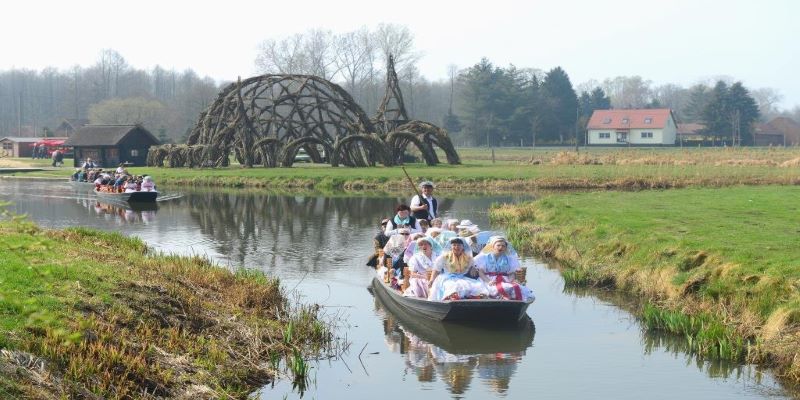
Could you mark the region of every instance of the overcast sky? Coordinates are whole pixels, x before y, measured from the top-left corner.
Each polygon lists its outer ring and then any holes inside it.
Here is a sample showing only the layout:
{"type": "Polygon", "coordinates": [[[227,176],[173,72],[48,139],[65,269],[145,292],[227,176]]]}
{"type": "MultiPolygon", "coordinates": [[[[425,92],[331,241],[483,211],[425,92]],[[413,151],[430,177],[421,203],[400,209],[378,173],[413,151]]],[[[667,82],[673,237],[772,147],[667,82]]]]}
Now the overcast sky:
{"type": "Polygon", "coordinates": [[[638,1],[502,0],[480,1],[407,0],[245,1],[185,2],[141,0],[133,1],[52,1],[26,0],[6,2],[2,7],[3,18],[0,24],[0,70],[23,68],[40,70],[48,65],[63,69],[74,65],[91,66],[103,48],[116,49],[133,67],[148,69],[158,64],[168,69],[194,69],[198,74],[224,81],[252,75],[259,42],[321,27],[339,33],[390,22],[407,26],[415,33],[415,47],[423,56],[418,65],[422,75],[432,80],[444,79],[449,63],[468,68],[485,56],[496,65],[549,69],[559,65],[568,73],[574,85],[593,79],[638,75],[656,84],[673,83],[687,86],[723,74],[742,81],[750,90],[769,86],[783,94],[782,108],[800,106],[800,45],[800,2],[792,0],[730,1],[638,1]]]}

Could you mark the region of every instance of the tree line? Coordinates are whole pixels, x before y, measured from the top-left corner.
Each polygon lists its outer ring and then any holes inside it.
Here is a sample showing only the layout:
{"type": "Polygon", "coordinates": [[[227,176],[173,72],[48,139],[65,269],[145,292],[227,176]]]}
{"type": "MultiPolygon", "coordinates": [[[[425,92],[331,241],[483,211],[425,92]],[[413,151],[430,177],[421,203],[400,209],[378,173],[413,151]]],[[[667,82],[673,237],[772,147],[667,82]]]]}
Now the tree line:
{"type": "Polygon", "coordinates": [[[51,67],[40,71],[21,69],[0,72],[0,136],[40,136],[51,135],[64,119],[87,119],[92,123],[119,124],[141,123],[164,140],[180,140],[197,120],[198,115],[214,98],[219,90],[218,84],[209,77],[201,77],[191,69],[179,72],[157,66],[150,70],[137,69],[130,66],[122,55],[111,49],[101,51],[95,64],[88,67],[76,66],[64,72],[51,67]]]}
{"type": "MultiPolygon", "coordinates": [[[[447,78],[434,82],[421,75],[417,66],[422,54],[415,49],[413,33],[403,25],[381,24],[372,29],[364,27],[350,32],[339,33],[318,29],[263,41],[253,61],[258,73],[287,73],[316,75],[340,84],[370,116],[375,112],[384,94],[387,56],[393,54],[407,110],[411,118],[433,122],[448,129],[457,145],[529,145],[533,143],[568,143],[584,137],[586,123],[593,110],[612,108],[671,108],[680,122],[700,122],[706,125],[708,134],[732,135],[736,130],[742,143],[748,143],[753,122],[784,114],[800,122],[800,106],[790,111],[777,109],[782,96],[770,88],[749,90],[728,76],[686,87],[674,84],[656,85],[640,76],[608,78],[602,81],[591,80],[574,86],[564,68],[556,67],[546,71],[537,68],[501,67],[484,58],[469,67],[446,66],[447,78]]],[[[132,68],[119,52],[107,48],[101,52],[95,64],[88,67],[77,66],[65,71],[49,68],[39,71],[20,69],[0,72],[0,136],[15,135],[18,130],[39,136],[59,125],[63,118],[86,118],[92,123],[141,123],[164,140],[182,141],[201,113],[226,83],[199,76],[191,69],[179,72],[158,67],[148,70],[132,68]]]]}

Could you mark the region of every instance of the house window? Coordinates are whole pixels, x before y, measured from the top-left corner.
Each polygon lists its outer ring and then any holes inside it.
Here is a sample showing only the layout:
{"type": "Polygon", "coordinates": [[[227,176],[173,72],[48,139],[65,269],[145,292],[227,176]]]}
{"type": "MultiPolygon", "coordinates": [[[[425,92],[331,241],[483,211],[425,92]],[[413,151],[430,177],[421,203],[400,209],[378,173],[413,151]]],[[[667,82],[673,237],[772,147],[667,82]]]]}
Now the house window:
{"type": "Polygon", "coordinates": [[[629,123],[629,119],[627,118],[623,118],[621,122],[623,124],[627,124],[629,123]]]}
{"type": "Polygon", "coordinates": [[[137,157],[139,156],[139,152],[138,149],[132,149],[130,152],[130,156],[133,157],[137,157]]]}
{"type": "Polygon", "coordinates": [[[641,132],[641,138],[653,138],[653,132],[641,132]]]}
{"type": "Polygon", "coordinates": [[[6,150],[13,150],[13,143],[8,142],[4,142],[3,145],[3,149],[6,150]]]}
{"type": "Polygon", "coordinates": [[[600,139],[610,139],[610,132],[599,132],[599,134],[598,134],[600,139]]]}
{"type": "Polygon", "coordinates": [[[644,119],[644,123],[647,124],[652,124],[652,120],[654,120],[650,117],[648,117],[644,119]]]}
{"type": "Polygon", "coordinates": [[[603,124],[610,124],[612,119],[607,117],[603,119],[603,124]]]}

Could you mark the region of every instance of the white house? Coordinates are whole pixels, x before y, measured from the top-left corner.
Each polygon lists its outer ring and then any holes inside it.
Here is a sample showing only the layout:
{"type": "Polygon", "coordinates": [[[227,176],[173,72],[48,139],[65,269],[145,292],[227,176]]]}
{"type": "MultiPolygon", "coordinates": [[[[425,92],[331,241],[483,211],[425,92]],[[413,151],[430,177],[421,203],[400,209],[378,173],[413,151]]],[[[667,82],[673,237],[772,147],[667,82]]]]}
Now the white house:
{"type": "Polygon", "coordinates": [[[587,124],[587,140],[589,145],[623,145],[652,146],[672,146],[676,144],[677,127],[675,119],[671,109],[616,109],[612,110],[595,110],[587,124]]]}

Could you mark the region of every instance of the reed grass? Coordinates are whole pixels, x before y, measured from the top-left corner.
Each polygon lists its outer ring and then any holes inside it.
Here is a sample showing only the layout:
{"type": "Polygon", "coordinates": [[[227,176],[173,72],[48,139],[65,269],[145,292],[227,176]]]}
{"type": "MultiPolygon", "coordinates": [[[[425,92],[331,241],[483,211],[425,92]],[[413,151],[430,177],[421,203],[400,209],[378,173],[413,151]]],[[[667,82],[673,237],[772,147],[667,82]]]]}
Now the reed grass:
{"type": "Polygon", "coordinates": [[[555,194],[530,203],[495,206],[490,213],[492,220],[507,225],[510,238],[517,249],[557,260],[567,285],[608,287],[633,295],[646,305],[640,314],[646,326],[684,335],[692,351],[711,357],[758,362],[776,367],[779,374],[796,383],[800,382],[800,364],[797,356],[800,351],[800,249],[800,186],[736,186],[725,188],[701,188],[631,192],[603,192],[555,194]]]}

